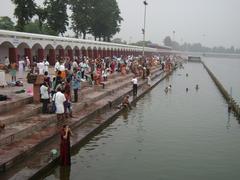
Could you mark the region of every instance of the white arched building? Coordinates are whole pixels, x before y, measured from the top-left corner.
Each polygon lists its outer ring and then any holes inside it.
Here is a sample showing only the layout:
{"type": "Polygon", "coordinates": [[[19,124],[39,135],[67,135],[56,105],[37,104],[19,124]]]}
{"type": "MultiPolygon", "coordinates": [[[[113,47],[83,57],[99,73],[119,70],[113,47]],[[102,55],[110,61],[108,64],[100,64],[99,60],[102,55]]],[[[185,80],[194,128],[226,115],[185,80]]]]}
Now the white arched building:
{"type": "MultiPolygon", "coordinates": [[[[73,56],[80,56],[99,57],[113,56],[128,55],[138,55],[142,54],[142,47],[120,44],[104,42],[87,40],[71,38],[51,36],[45,35],[26,33],[12,31],[0,30],[0,59],[4,59],[5,56],[9,57],[10,62],[18,62],[19,58],[23,56],[28,56],[31,62],[34,56],[39,59],[43,59],[48,57],[50,64],[54,64],[57,56],[60,57],[69,56],[72,60],[73,56]]],[[[145,47],[145,54],[159,53],[162,49],[158,49],[145,47]]],[[[167,47],[163,47],[164,50],[167,47]]]]}

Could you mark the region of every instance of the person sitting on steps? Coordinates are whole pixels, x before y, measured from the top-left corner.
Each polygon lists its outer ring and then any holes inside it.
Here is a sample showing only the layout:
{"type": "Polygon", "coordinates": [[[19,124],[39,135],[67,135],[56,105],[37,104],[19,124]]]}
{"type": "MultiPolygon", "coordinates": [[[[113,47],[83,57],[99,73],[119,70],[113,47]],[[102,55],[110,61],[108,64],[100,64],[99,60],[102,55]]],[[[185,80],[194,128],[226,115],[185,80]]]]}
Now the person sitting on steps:
{"type": "Polygon", "coordinates": [[[131,96],[127,95],[126,95],[123,100],[120,106],[119,105],[119,109],[123,108],[127,108],[127,110],[131,109],[131,105],[129,101],[129,97],[131,96]]]}

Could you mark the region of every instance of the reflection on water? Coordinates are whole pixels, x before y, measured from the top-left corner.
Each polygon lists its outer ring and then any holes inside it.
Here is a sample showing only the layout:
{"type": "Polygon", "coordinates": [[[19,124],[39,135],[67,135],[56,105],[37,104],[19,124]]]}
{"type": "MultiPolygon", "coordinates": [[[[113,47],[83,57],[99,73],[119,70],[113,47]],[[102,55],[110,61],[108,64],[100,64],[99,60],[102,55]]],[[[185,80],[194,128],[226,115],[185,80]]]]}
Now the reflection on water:
{"type": "MultiPolygon", "coordinates": [[[[70,179],[76,180],[80,179],[89,180],[122,180],[126,179],[149,180],[163,179],[176,180],[198,180],[209,179],[213,180],[240,179],[239,169],[240,163],[240,158],[239,154],[240,144],[239,140],[240,132],[239,125],[234,116],[230,111],[228,114],[228,106],[208,75],[200,64],[185,64],[184,69],[177,70],[168,80],[162,82],[151,92],[138,101],[131,111],[125,111],[116,121],[95,137],[75,155],[71,158],[73,163],[71,169],[65,173],[68,180],[70,172],[70,179]],[[166,94],[163,89],[171,84],[172,86],[171,92],[166,94]],[[199,90],[195,89],[197,83],[199,86],[199,90]],[[186,88],[190,89],[186,93],[186,88]]],[[[59,173],[59,169],[55,169],[53,173],[45,179],[61,179],[54,173],[59,173]]]]}
{"type": "Polygon", "coordinates": [[[60,170],[60,180],[70,180],[71,167],[60,167],[59,172],[60,170]]]}

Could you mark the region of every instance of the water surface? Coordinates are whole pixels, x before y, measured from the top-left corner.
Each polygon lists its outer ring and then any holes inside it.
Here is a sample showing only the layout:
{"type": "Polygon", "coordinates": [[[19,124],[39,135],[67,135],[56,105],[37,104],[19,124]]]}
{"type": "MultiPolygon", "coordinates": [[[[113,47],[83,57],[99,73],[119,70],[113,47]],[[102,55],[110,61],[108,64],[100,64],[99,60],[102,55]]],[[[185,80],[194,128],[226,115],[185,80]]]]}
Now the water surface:
{"type": "Polygon", "coordinates": [[[232,95],[235,100],[240,104],[240,59],[236,58],[215,58],[211,57],[211,58],[208,57],[203,59],[212,71],[230,94],[232,88],[232,95]]]}
{"type": "Polygon", "coordinates": [[[62,169],[57,166],[46,179],[51,180],[59,179],[86,180],[204,180],[224,180],[228,179],[235,180],[240,179],[239,169],[240,165],[240,158],[239,154],[240,144],[240,131],[238,122],[232,115],[227,113],[227,105],[201,64],[194,63],[185,64],[185,68],[175,72],[173,76],[161,83],[152,91],[141,99],[131,111],[120,116],[116,121],[95,137],[75,155],[72,158],[72,165],[71,169],[62,169]],[[163,89],[171,84],[173,89],[166,94],[163,89]],[[195,84],[199,84],[200,90],[195,89],[195,84]],[[190,89],[186,93],[186,88],[190,89]]]}

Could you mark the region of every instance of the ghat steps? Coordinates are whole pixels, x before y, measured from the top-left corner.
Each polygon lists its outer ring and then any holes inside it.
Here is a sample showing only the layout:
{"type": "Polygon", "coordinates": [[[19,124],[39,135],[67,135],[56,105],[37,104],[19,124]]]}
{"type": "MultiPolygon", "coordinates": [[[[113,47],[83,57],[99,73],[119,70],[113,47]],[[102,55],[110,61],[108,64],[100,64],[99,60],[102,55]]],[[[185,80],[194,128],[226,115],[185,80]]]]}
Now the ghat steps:
{"type": "MultiPolygon", "coordinates": [[[[5,130],[1,132],[0,137],[0,170],[5,171],[14,165],[23,160],[26,156],[30,154],[54,137],[58,133],[61,123],[57,122],[56,115],[52,114],[46,115],[39,114],[41,105],[34,106],[30,104],[25,103],[17,110],[20,114],[19,113],[18,119],[11,120],[5,130]],[[26,107],[30,113],[20,113],[22,109],[23,111],[26,107]],[[28,108],[32,108],[36,108],[30,112],[28,108]]],[[[105,90],[100,87],[94,88],[86,87],[80,92],[79,103],[75,103],[73,109],[75,118],[69,119],[68,118],[67,123],[73,126],[77,126],[90,119],[93,111],[96,115],[99,111],[98,110],[102,99],[110,101],[113,97],[117,95],[121,92],[124,92],[130,89],[131,91],[131,86],[130,82],[132,75],[131,74],[124,76],[119,76],[109,79],[105,84],[105,90]]],[[[6,113],[1,114],[1,118],[6,119],[2,121],[7,121],[7,115],[10,120],[8,112],[4,112],[6,113]]],[[[153,69],[152,73],[159,71],[159,69],[153,69]]]]}

